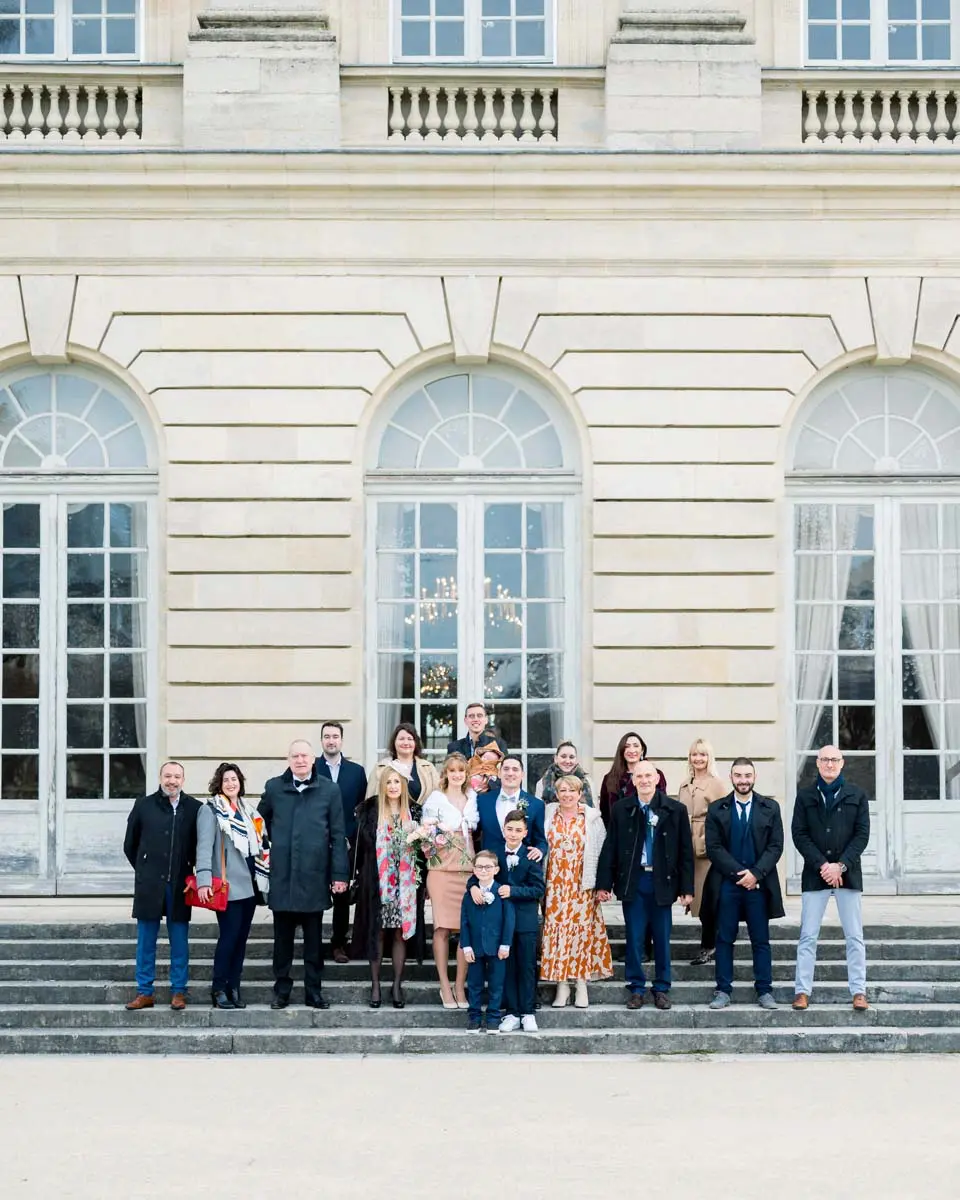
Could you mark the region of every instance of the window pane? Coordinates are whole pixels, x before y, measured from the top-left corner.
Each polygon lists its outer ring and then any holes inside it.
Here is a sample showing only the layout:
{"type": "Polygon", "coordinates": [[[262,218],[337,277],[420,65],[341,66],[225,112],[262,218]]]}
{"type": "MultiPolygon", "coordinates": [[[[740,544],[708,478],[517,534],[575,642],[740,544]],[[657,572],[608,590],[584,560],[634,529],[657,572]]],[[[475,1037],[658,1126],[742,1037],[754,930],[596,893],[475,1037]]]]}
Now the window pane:
{"type": "Polygon", "coordinates": [[[852,60],[868,60],[870,56],[870,27],[866,25],[848,25],[843,27],[841,35],[842,58],[847,61],[852,60]]]}
{"type": "Polygon", "coordinates": [[[484,698],[490,700],[523,699],[522,660],[520,655],[487,656],[484,669],[484,698]]]}
{"type": "Polygon", "coordinates": [[[73,19],[72,26],[73,39],[72,44],[73,53],[79,55],[94,55],[102,53],[101,38],[101,21],[94,19],[81,19],[73,19]]]}
{"type": "Polygon", "coordinates": [[[416,626],[414,605],[402,604],[380,605],[378,609],[378,648],[386,650],[413,650],[416,626]]]}
{"type": "Polygon", "coordinates": [[[935,726],[939,724],[939,706],[934,706],[931,714],[924,705],[904,705],[902,714],[903,740],[904,749],[925,750],[936,749],[939,741],[936,728],[931,728],[931,723],[935,726]]]}
{"type": "Polygon", "coordinates": [[[21,52],[20,45],[20,23],[14,20],[0,19],[0,55],[9,56],[17,55],[21,52]]]}
{"type": "Polygon", "coordinates": [[[484,595],[489,600],[495,600],[501,597],[517,599],[522,596],[522,557],[516,554],[488,554],[485,557],[484,595]]]}
{"type": "Polygon", "coordinates": [[[72,597],[103,597],[104,591],[105,557],[101,554],[86,554],[70,553],[67,557],[67,596],[72,597]]]}
{"type": "Polygon", "coordinates": [[[35,755],[12,755],[4,754],[0,766],[0,799],[39,799],[39,758],[35,755]]]}
{"type": "Polygon", "coordinates": [[[888,50],[890,61],[915,61],[917,57],[917,31],[915,25],[895,25],[891,24],[888,28],[888,50]]]}
{"type": "Polygon", "coordinates": [[[484,21],[482,28],[482,52],[485,57],[508,57],[512,54],[511,41],[511,26],[509,21],[484,21]]]}
{"type": "Polygon", "coordinates": [[[430,0],[401,0],[401,16],[430,16],[430,0]]]}
{"type": "Polygon", "coordinates": [[[415,544],[416,514],[416,506],[411,503],[380,503],[377,507],[377,545],[381,548],[413,548],[415,544]]]}
{"type": "Polygon", "coordinates": [[[35,649],[39,647],[39,605],[4,604],[2,618],[2,643],[5,648],[35,649]]]}
{"type": "Polygon", "coordinates": [[[25,23],[25,50],[26,54],[52,55],[54,51],[54,24],[52,20],[46,19],[27,19],[25,23]]]}
{"type": "Polygon", "coordinates": [[[841,12],[842,16],[845,20],[864,20],[868,21],[870,18],[870,0],[842,0],[841,12]]]}
{"type": "Polygon", "coordinates": [[[102,504],[77,503],[68,505],[67,528],[68,547],[102,547],[104,543],[104,509],[102,504]]]}
{"type": "Polygon", "coordinates": [[[855,656],[841,655],[838,659],[838,700],[872,700],[874,696],[874,656],[855,656]]]}
{"type": "Polygon", "coordinates": [[[511,0],[483,0],[482,5],[482,15],[485,17],[509,17],[511,14],[511,0]]]}
{"type": "Polygon", "coordinates": [[[67,745],[72,749],[88,749],[101,748],[104,743],[104,711],[102,705],[68,705],[67,710],[67,745]]]}
{"type": "Polygon", "coordinates": [[[2,658],[2,693],[4,700],[15,699],[28,699],[39,698],[40,688],[39,668],[40,664],[39,655],[33,654],[5,654],[2,658]]]}
{"type": "Polygon", "coordinates": [[[874,611],[872,607],[856,607],[848,606],[843,608],[837,646],[842,650],[872,650],[874,646],[874,611]]]}
{"type": "Polygon", "coordinates": [[[6,553],[3,557],[2,577],[3,598],[27,599],[40,597],[40,562],[39,555],[6,553]]]}
{"type": "Polygon", "coordinates": [[[66,759],[67,783],[67,799],[100,799],[103,795],[103,757],[99,754],[67,754],[66,759]]]}
{"type": "Polygon", "coordinates": [[[529,504],[525,505],[526,521],[526,545],[529,550],[563,548],[563,506],[558,503],[529,504]]]}
{"type": "Polygon", "coordinates": [[[940,798],[940,785],[939,772],[940,760],[938,756],[905,755],[903,762],[904,800],[935,800],[940,798]]]}
{"type": "Polygon", "coordinates": [[[119,748],[141,748],[145,727],[145,705],[111,704],[110,712],[109,746],[119,748]]]}
{"type": "Polygon", "coordinates": [[[875,750],[875,714],[873,706],[847,706],[839,705],[837,711],[839,746],[841,750],[875,750]]]}
{"type": "Polygon", "coordinates": [[[922,58],[927,61],[948,61],[950,57],[950,29],[949,25],[924,26],[921,34],[922,46],[922,58]]]}
{"type": "Polygon", "coordinates": [[[67,610],[67,644],[71,647],[102,647],[104,643],[104,605],[70,604],[67,610]]]}
{"type": "Polygon", "coordinates": [[[810,20],[819,19],[826,19],[828,20],[837,18],[837,0],[808,0],[808,16],[810,20]]]}
{"type": "Polygon", "coordinates": [[[846,757],[843,773],[846,780],[863,789],[870,799],[875,799],[876,793],[875,759],[871,756],[868,757],[846,757]]]}
{"type": "Polygon", "coordinates": [[[422,504],[420,508],[421,534],[421,546],[425,548],[448,549],[456,549],[458,536],[456,505],[448,504],[422,504]]]}
{"type": "Polygon", "coordinates": [[[102,654],[69,654],[67,658],[67,698],[94,698],[104,696],[104,660],[102,654]]]}
{"type": "Polygon", "coordinates": [[[526,747],[549,748],[555,747],[563,736],[563,711],[561,705],[546,705],[531,704],[528,706],[526,747]]]}
{"type": "Polygon", "coordinates": [[[808,58],[812,61],[831,61],[837,59],[837,45],[836,30],[834,26],[824,25],[810,25],[808,29],[808,58]]]}
{"type": "Polygon", "coordinates": [[[436,57],[462,57],[464,53],[464,26],[462,22],[456,21],[443,21],[436,24],[435,35],[436,57]]]}
{"type": "Polygon", "coordinates": [[[544,16],[546,12],[546,0],[516,0],[515,7],[517,17],[532,16],[544,16]]]}
{"type": "Polygon", "coordinates": [[[465,0],[436,0],[435,10],[437,16],[441,17],[448,16],[463,16],[465,0]]]}
{"type": "Polygon", "coordinates": [[[12,504],[4,506],[3,517],[3,544],[5,548],[40,548],[40,507],[34,504],[12,504]]]}
{"type": "Polygon", "coordinates": [[[146,692],[145,659],[144,654],[111,654],[109,672],[110,696],[115,697],[144,697],[146,692]]]}
{"type": "Polygon", "coordinates": [[[39,742],[39,706],[9,703],[3,706],[0,721],[0,746],[5,750],[20,750],[37,749],[39,742]]]}
{"type": "Polygon", "coordinates": [[[136,44],[136,27],[133,19],[116,19],[107,21],[107,44],[106,49],[108,54],[125,55],[131,55],[135,52],[136,44]]]}
{"type": "Polygon", "coordinates": [[[546,38],[544,22],[534,21],[518,22],[516,29],[516,56],[521,57],[542,57],[546,52],[546,38]]]}
{"type": "Polygon", "coordinates": [[[457,605],[447,603],[439,605],[432,602],[419,605],[420,637],[420,644],[425,649],[455,650],[458,642],[457,633],[457,605]]]}
{"type": "MultiPolygon", "coordinates": [[[[458,673],[456,657],[451,655],[442,656],[424,655],[421,660],[419,682],[419,698],[429,700],[457,700],[457,677],[458,673]]],[[[408,696],[404,691],[403,696],[408,696]]]]}
{"type": "Polygon", "coordinates": [[[521,538],[522,506],[517,503],[507,505],[487,505],[485,509],[484,545],[489,549],[512,548],[521,548],[521,538]]]}
{"type": "Polygon", "coordinates": [[[144,794],[146,790],[145,769],[143,755],[122,755],[111,755],[109,759],[109,796],[114,799],[128,799],[144,794]]]}
{"type": "Polygon", "coordinates": [[[527,692],[530,697],[545,698],[561,697],[563,684],[562,673],[562,656],[558,654],[531,654],[528,659],[527,670],[527,692]]]}
{"type": "Polygon", "coordinates": [[[381,598],[394,599],[415,598],[415,556],[411,554],[389,554],[381,552],[378,556],[377,595],[381,598]]]}

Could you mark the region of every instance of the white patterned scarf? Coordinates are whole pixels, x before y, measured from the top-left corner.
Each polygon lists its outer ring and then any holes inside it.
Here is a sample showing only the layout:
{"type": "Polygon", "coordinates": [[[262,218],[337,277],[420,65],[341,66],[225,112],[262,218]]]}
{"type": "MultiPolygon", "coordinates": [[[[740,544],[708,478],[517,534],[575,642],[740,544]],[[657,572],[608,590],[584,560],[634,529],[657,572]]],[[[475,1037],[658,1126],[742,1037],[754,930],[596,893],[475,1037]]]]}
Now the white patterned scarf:
{"type": "Polygon", "coordinates": [[[223,838],[229,839],[243,858],[254,860],[254,881],[262,896],[267,897],[269,890],[269,850],[265,844],[265,830],[262,816],[250,809],[243,797],[238,797],[235,811],[226,797],[219,793],[208,801],[213,808],[223,838]]]}

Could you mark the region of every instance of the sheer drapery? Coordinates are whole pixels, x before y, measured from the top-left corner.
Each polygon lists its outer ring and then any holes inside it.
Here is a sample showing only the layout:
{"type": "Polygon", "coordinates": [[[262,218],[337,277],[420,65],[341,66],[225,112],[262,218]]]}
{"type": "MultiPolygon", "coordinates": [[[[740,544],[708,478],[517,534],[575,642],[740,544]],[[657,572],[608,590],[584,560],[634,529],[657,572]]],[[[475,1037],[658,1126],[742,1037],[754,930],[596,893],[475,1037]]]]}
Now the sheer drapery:
{"type": "MultiPolygon", "coordinates": [[[[795,556],[797,615],[796,648],[797,748],[801,755],[813,749],[811,743],[823,712],[825,700],[832,681],[834,660],[851,565],[850,554],[832,554],[833,546],[846,550],[853,548],[860,511],[852,506],[801,506],[798,514],[795,550],[800,551],[818,551],[822,553],[799,553],[795,556]]],[[[803,772],[803,761],[801,757],[798,762],[798,777],[803,772]]]]}

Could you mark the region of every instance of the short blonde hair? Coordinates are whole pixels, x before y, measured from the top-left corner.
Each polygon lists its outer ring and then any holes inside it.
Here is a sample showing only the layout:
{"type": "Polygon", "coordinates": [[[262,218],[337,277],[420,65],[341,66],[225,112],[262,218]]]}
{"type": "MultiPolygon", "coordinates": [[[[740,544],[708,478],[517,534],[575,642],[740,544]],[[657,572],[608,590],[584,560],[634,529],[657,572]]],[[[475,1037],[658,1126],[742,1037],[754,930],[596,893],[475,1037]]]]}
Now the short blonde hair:
{"type": "Polygon", "coordinates": [[[559,791],[560,785],[566,785],[572,788],[580,794],[583,792],[583,782],[579,777],[572,775],[565,775],[558,778],[554,786],[554,791],[559,791]]]}
{"type": "Polygon", "coordinates": [[[499,861],[497,856],[492,850],[481,850],[476,855],[474,861],[475,863],[481,860],[490,861],[499,866],[499,861]]]}
{"type": "Polygon", "coordinates": [[[694,752],[701,751],[708,755],[707,774],[717,778],[717,773],[714,750],[710,742],[702,738],[697,738],[691,745],[688,751],[687,764],[687,782],[692,783],[694,776],[694,771],[691,760],[694,752]]]}

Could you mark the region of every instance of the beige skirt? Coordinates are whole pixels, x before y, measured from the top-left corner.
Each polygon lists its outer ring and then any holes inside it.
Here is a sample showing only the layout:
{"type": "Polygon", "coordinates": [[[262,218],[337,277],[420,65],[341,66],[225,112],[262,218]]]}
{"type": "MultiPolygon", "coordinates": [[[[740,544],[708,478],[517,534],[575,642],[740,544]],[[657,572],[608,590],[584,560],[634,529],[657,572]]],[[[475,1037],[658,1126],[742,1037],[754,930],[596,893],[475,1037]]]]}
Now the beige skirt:
{"type": "Polygon", "coordinates": [[[453,931],[459,931],[461,918],[461,905],[470,873],[466,871],[456,871],[440,869],[430,869],[427,873],[427,894],[431,902],[434,926],[453,931]]]}

